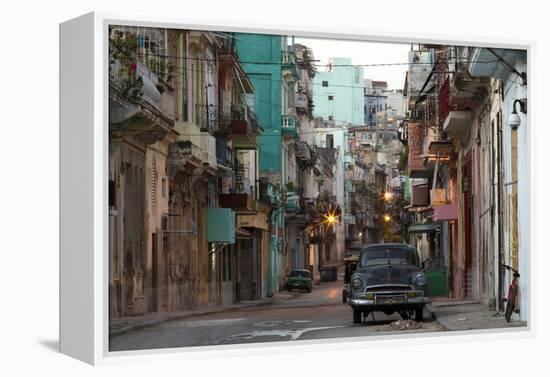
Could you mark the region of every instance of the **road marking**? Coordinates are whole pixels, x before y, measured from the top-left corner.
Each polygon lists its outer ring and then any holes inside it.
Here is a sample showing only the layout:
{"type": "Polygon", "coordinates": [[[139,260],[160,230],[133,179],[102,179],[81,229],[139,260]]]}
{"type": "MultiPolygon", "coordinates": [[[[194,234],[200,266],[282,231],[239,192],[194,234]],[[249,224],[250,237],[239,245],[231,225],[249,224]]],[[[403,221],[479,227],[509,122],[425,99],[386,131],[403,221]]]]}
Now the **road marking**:
{"type": "Polygon", "coordinates": [[[271,321],[266,321],[254,323],[253,326],[262,327],[272,327],[280,325],[289,326],[295,323],[308,323],[313,321],[311,320],[269,320],[271,321]]]}
{"type": "Polygon", "coordinates": [[[232,325],[244,321],[246,318],[235,318],[233,319],[219,319],[207,320],[185,321],[174,321],[166,322],[162,327],[190,327],[211,326],[232,325]]]}
{"type": "Polygon", "coordinates": [[[248,333],[246,333],[231,335],[221,340],[222,342],[225,340],[248,340],[259,337],[273,336],[286,337],[290,337],[289,340],[294,341],[299,339],[306,332],[337,328],[346,327],[344,326],[333,326],[329,327],[325,327],[305,328],[300,329],[280,330],[258,330],[248,333]]]}

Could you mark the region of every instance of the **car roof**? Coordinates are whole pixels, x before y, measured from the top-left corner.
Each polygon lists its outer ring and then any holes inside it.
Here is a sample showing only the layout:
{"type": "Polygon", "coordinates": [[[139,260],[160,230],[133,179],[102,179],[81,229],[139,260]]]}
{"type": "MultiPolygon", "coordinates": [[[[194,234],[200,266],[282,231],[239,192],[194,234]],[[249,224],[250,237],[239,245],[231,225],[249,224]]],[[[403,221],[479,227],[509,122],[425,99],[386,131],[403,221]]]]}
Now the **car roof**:
{"type": "Polygon", "coordinates": [[[390,248],[404,248],[416,250],[416,247],[412,245],[403,243],[379,243],[375,244],[371,244],[364,247],[361,251],[363,252],[367,252],[371,250],[376,250],[390,248]]]}
{"type": "Polygon", "coordinates": [[[309,272],[310,272],[310,270],[304,269],[295,269],[291,270],[291,272],[294,271],[309,272]]]}

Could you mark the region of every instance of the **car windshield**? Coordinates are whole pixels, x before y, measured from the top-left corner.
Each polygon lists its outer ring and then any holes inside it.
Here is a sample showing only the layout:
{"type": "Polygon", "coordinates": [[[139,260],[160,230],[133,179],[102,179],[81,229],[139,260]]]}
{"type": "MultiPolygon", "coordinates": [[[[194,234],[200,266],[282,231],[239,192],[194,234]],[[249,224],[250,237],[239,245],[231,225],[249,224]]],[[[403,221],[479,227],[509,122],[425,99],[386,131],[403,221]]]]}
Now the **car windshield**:
{"type": "Polygon", "coordinates": [[[295,271],[297,270],[290,272],[290,277],[296,277],[305,278],[309,278],[310,276],[310,272],[308,271],[295,271]]]}
{"type": "Polygon", "coordinates": [[[385,249],[379,249],[369,250],[364,253],[361,260],[361,266],[364,267],[379,265],[417,265],[418,263],[415,251],[411,249],[401,248],[387,248],[385,249]]]}

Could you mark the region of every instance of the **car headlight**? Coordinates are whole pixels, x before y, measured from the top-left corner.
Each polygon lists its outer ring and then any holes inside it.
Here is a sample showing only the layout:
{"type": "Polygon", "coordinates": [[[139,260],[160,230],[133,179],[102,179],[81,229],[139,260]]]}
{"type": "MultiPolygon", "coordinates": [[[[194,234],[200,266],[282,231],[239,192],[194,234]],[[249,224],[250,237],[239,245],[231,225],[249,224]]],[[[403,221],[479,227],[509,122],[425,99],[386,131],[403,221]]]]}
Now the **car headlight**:
{"type": "Polygon", "coordinates": [[[363,282],[362,280],[358,278],[354,278],[352,281],[352,286],[354,289],[358,289],[362,287],[363,286],[363,282]]]}
{"type": "Polygon", "coordinates": [[[427,282],[427,278],[426,276],[423,272],[419,272],[415,277],[414,280],[414,284],[418,286],[422,287],[426,286],[427,282]]]}

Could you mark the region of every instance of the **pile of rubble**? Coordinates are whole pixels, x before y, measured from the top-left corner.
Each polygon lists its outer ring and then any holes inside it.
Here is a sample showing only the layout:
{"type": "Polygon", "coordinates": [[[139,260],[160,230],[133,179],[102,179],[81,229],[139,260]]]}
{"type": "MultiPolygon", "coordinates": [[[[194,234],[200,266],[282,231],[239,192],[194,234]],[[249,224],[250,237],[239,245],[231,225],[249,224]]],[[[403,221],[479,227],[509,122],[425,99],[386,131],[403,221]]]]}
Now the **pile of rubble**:
{"type": "Polygon", "coordinates": [[[413,320],[407,319],[409,320],[398,320],[391,323],[390,322],[390,327],[397,330],[405,330],[418,329],[422,328],[422,324],[421,322],[417,322],[413,320]]]}

